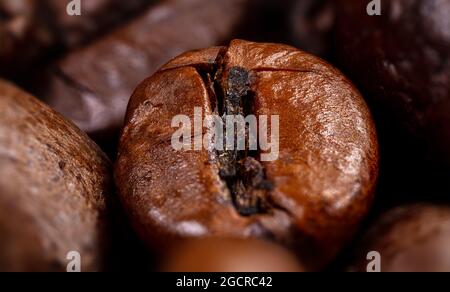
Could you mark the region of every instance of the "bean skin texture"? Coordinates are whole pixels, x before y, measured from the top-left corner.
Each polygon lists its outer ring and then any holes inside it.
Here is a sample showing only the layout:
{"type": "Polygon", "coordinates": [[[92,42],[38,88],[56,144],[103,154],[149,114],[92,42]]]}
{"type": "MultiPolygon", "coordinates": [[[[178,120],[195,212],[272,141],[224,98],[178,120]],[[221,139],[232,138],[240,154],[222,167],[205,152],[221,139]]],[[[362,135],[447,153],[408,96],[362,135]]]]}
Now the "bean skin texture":
{"type": "Polygon", "coordinates": [[[32,96],[6,81],[0,80],[0,271],[48,271],[65,272],[68,263],[66,259],[68,252],[77,251],[81,256],[82,271],[98,271],[103,269],[109,248],[108,221],[107,205],[113,194],[113,185],[110,161],[94,142],[71,123],[32,96]]]}
{"type": "Polygon", "coordinates": [[[155,250],[164,249],[164,245],[173,238],[216,236],[240,238],[269,238],[293,249],[310,270],[322,269],[350,238],[371,205],[378,171],[378,146],[375,128],[370,113],[360,94],[340,72],[320,59],[288,46],[235,40],[227,47],[220,47],[186,53],[174,59],[138,87],[130,100],[121,139],[115,177],[121,198],[138,233],[155,250]],[[174,115],[183,114],[193,118],[194,107],[201,107],[205,114],[217,113],[218,95],[227,102],[234,90],[242,92],[241,103],[250,102],[251,112],[256,115],[280,115],[279,143],[280,153],[278,160],[271,162],[258,161],[258,157],[243,157],[221,161],[222,154],[212,151],[175,151],[171,145],[171,137],[175,130],[170,124],[174,115]],[[245,215],[240,212],[239,199],[246,196],[254,197],[263,207],[245,215]],[[252,169],[262,169],[263,184],[253,185],[252,169]],[[223,170],[231,165],[236,170],[234,176],[223,170]],[[235,186],[244,186],[245,192],[236,190],[235,186]],[[248,76],[241,89],[242,76],[248,76]],[[235,75],[236,71],[242,73],[238,79],[235,75]]]}

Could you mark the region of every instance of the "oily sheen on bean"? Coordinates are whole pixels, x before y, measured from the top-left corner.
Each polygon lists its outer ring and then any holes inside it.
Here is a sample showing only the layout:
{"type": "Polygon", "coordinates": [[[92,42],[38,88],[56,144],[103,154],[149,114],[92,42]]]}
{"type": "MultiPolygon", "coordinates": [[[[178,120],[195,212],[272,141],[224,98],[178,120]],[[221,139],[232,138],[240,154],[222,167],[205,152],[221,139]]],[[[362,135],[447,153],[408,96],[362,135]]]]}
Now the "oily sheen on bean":
{"type": "Polygon", "coordinates": [[[298,254],[303,264],[311,270],[319,269],[331,260],[352,235],[371,204],[378,171],[378,147],[375,129],[370,113],[360,94],[340,72],[320,59],[288,46],[235,40],[227,47],[219,47],[185,53],[171,61],[138,87],[130,101],[121,140],[115,176],[121,198],[136,229],[154,250],[164,249],[165,244],[173,238],[216,236],[243,238],[268,238],[291,248],[298,254]],[[233,111],[227,104],[234,103],[239,112],[257,115],[280,116],[279,139],[279,159],[271,162],[259,160],[261,152],[250,155],[248,151],[240,151],[223,153],[215,151],[175,151],[171,144],[171,137],[176,130],[170,126],[174,115],[184,114],[193,119],[194,107],[202,107],[204,115],[213,114],[224,115],[233,111]]]}

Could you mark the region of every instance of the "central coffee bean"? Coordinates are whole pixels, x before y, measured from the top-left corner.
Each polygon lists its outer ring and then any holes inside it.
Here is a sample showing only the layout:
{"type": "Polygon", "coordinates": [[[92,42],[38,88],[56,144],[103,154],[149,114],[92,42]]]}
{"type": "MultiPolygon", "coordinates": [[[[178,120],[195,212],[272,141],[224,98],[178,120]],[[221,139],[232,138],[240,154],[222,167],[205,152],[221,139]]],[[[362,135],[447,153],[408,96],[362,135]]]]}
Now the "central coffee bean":
{"type": "MultiPolygon", "coordinates": [[[[138,232],[156,252],[163,250],[174,238],[197,237],[265,238],[282,244],[297,253],[303,265],[310,270],[321,269],[332,259],[352,235],[371,204],[378,171],[378,147],[374,125],[367,107],[358,91],[340,72],[321,60],[291,47],[277,44],[262,44],[236,40],[228,46],[189,52],[174,59],[138,87],[130,101],[121,140],[116,170],[116,183],[125,206],[138,232]],[[267,135],[278,130],[279,154],[275,161],[261,159],[266,151],[260,144],[256,151],[247,147],[243,150],[227,149],[175,150],[171,143],[175,129],[170,125],[176,115],[186,115],[193,121],[197,118],[194,109],[199,107],[207,115],[217,115],[225,119],[229,115],[279,116],[279,129],[268,123],[267,135]]],[[[234,140],[240,135],[250,136],[248,127],[235,132],[234,140]]],[[[191,133],[193,138],[203,133],[191,133]]]]}

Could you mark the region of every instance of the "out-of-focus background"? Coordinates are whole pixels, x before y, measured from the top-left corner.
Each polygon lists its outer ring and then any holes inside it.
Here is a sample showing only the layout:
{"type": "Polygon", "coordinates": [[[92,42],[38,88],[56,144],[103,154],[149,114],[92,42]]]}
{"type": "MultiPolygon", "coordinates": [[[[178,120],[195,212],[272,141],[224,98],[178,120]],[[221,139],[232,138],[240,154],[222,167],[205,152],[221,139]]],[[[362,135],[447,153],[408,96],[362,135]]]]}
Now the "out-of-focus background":
{"type": "MultiPolygon", "coordinates": [[[[368,7],[372,1],[358,0],[98,0],[81,0],[81,16],[69,16],[66,9],[70,1],[58,0],[0,0],[0,77],[18,85],[55,109],[89,135],[108,155],[113,162],[116,157],[118,140],[128,100],[138,84],[175,56],[185,51],[229,44],[230,40],[238,38],[255,41],[285,43],[325,59],[346,74],[362,93],[375,119],[381,149],[381,169],[374,208],[361,229],[361,235],[378,220],[380,214],[397,206],[424,203],[445,207],[450,200],[450,0],[381,0],[381,15],[377,15],[376,7],[368,7]]],[[[359,241],[359,236],[330,268],[339,270],[346,266],[359,241]]],[[[120,257],[113,265],[140,268],[138,256],[120,257]]],[[[134,252],[139,255],[142,247],[137,239],[127,239],[125,244],[138,246],[134,252]]]]}

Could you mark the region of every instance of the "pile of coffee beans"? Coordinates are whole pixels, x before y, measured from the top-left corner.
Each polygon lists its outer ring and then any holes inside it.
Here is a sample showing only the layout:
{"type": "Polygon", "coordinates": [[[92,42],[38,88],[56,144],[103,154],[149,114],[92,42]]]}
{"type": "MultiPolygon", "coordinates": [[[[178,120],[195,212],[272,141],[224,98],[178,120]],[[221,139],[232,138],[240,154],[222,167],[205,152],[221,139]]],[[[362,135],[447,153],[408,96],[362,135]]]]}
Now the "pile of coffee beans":
{"type": "Polygon", "coordinates": [[[0,0],[0,271],[169,271],[174,272],[450,271],[450,24],[450,0],[133,0],[129,1],[107,0],[72,1],[52,0],[0,0]]]}

